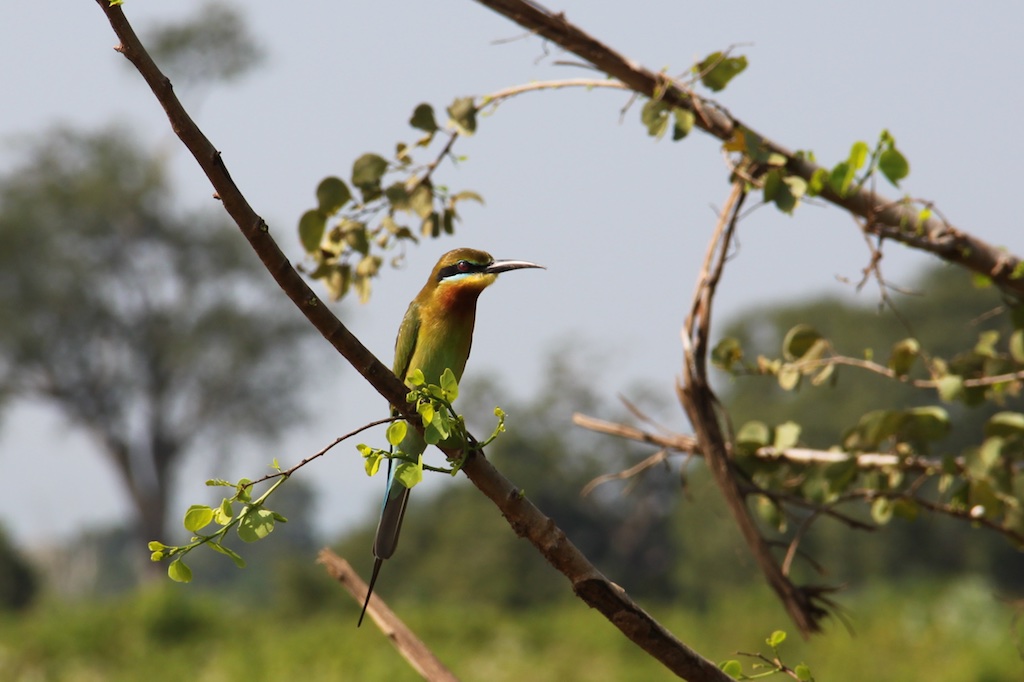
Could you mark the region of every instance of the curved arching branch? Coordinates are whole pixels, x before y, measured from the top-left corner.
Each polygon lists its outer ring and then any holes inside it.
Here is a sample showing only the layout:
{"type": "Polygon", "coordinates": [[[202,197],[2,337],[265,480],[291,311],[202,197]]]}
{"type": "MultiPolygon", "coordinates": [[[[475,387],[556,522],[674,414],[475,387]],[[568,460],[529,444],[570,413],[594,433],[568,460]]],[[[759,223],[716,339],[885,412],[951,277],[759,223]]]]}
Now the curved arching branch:
{"type": "MultiPolygon", "coordinates": [[[[810,160],[796,155],[783,145],[759,133],[724,108],[694,94],[666,75],[649,70],[624,56],[570,22],[563,13],[555,13],[530,0],[475,0],[480,4],[510,19],[531,32],[562,47],[643,96],[661,99],[672,106],[695,112],[695,125],[723,142],[731,140],[739,132],[749,132],[759,140],[765,152],[783,155],[786,159],[785,170],[808,181],[822,168],[810,160]]],[[[921,222],[920,212],[907,202],[890,200],[863,186],[843,197],[826,186],[820,196],[827,201],[863,218],[865,231],[929,253],[988,277],[1004,291],[1018,298],[1024,298],[1024,265],[1020,259],[972,235],[962,231],[934,214],[921,222]]]]}

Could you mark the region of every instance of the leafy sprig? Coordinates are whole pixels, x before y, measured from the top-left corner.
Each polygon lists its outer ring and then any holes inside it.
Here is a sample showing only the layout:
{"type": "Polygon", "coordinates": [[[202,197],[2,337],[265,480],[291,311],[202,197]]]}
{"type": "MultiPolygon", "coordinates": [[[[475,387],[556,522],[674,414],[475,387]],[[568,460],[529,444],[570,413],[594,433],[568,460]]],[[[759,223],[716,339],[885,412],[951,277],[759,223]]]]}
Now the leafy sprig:
{"type": "Polygon", "coordinates": [[[751,680],[762,679],[780,674],[784,675],[801,682],[814,682],[814,678],[809,667],[803,662],[792,668],[783,662],[778,649],[787,638],[787,632],[780,630],[775,630],[765,641],[772,653],[770,657],[761,653],[753,653],[737,652],[739,655],[755,659],[749,674],[744,673],[741,661],[737,659],[732,659],[722,662],[719,667],[724,672],[737,680],[751,680]]]}
{"type": "MultiPolygon", "coordinates": [[[[183,518],[184,528],[194,534],[189,543],[181,546],[169,546],[157,541],[151,541],[148,546],[151,552],[151,561],[160,561],[166,558],[174,558],[168,566],[168,575],[174,581],[186,583],[192,581],[192,571],[182,558],[190,552],[203,545],[232,559],[239,568],[245,568],[245,561],[238,553],[223,544],[229,531],[235,527],[239,538],[246,542],[255,542],[265,538],[274,530],[276,523],[288,521],[281,514],[265,507],[265,502],[287,479],[287,475],[281,475],[264,493],[254,500],[252,496],[252,481],[244,478],[234,483],[219,478],[206,481],[207,486],[234,487],[235,493],[229,497],[224,497],[217,507],[196,504],[189,507],[183,518]],[[215,522],[219,527],[216,531],[206,534],[200,532],[215,522]],[[236,515],[236,504],[241,506],[236,515]]],[[[272,466],[280,472],[280,467],[275,460],[272,466]]]]}
{"type": "Polygon", "coordinates": [[[478,451],[487,446],[505,430],[505,412],[499,407],[495,408],[494,413],[498,420],[491,435],[479,443],[466,429],[464,417],[456,412],[453,404],[459,393],[458,383],[452,371],[447,368],[441,375],[439,384],[427,384],[422,371],[416,368],[406,380],[412,387],[407,396],[407,401],[415,406],[423,431],[423,440],[428,444],[436,445],[442,443],[460,448],[463,455],[448,468],[435,467],[424,463],[420,454],[414,456],[403,451],[401,447],[409,432],[410,426],[405,420],[396,421],[387,430],[386,437],[390,447],[386,450],[359,443],[357,448],[364,459],[364,464],[368,475],[373,477],[379,470],[381,463],[387,460],[397,461],[395,476],[410,488],[421,482],[424,470],[455,475],[461,468],[468,453],[478,451]]]}

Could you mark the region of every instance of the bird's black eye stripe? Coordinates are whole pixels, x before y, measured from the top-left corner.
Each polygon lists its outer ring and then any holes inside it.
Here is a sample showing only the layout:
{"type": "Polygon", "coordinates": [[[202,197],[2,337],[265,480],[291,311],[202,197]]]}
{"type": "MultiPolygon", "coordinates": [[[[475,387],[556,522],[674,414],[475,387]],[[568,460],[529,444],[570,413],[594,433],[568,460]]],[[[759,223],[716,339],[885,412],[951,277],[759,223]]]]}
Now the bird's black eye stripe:
{"type": "Polygon", "coordinates": [[[467,260],[461,260],[453,264],[445,267],[440,270],[438,274],[438,281],[457,275],[483,271],[487,266],[474,263],[467,260]]]}

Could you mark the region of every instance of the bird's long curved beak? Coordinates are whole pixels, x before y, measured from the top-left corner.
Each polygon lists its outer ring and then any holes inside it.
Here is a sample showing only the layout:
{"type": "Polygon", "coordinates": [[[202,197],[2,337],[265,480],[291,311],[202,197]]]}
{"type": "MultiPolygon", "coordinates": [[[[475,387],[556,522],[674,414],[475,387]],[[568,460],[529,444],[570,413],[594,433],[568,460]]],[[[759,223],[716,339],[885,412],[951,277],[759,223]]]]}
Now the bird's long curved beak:
{"type": "Polygon", "coordinates": [[[539,265],[531,262],[518,260],[499,260],[493,262],[484,269],[484,273],[495,274],[517,269],[530,268],[535,268],[546,269],[545,266],[539,265]]]}

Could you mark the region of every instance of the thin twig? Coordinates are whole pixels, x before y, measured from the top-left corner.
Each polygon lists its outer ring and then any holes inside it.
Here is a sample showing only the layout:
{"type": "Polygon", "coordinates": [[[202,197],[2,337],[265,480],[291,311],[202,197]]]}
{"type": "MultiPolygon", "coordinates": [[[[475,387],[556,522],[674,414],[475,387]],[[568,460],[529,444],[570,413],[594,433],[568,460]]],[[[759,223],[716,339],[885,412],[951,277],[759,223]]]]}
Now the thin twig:
{"type": "Polygon", "coordinates": [[[298,470],[318,458],[324,455],[334,447],[343,441],[362,432],[371,428],[402,419],[404,418],[396,416],[374,421],[364,425],[336,439],[316,453],[300,461],[300,462],[288,469],[269,474],[248,483],[246,487],[251,487],[272,479],[280,477],[289,477],[298,470]]]}

